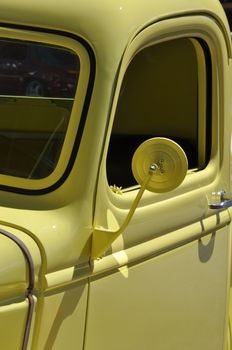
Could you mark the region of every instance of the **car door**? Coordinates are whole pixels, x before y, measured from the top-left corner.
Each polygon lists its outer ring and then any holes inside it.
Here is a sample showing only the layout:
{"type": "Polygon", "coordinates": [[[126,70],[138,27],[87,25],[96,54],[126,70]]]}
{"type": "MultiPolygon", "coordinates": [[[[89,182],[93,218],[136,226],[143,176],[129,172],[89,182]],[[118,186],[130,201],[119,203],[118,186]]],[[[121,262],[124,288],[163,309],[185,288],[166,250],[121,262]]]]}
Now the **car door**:
{"type": "Polygon", "coordinates": [[[230,108],[229,97],[231,93],[229,80],[231,75],[228,62],[231,52],[230,44],[221,26],[209,16],[201,14],[163,20],[149,26],[138,34],[128,45],[121,64],[99,177],[96,202],[94,239],[99,247],[94,251],[90,284],[85,346],[85,350],[106,349],[116,350],[155,349],[219,350],[225,347],[228,321],[228,302],[230,263],[230,215],[226,205],[224,192],[230,191],[230,108]],[[145,191],[131,220],[126,220],[140,189],[133,177],[131,170],[131,162],[133,154],[139,145],[146,140],[155,137],[170,139],[182,147],[188,159],[188,172],[182,184],[174,190],[164,193],[145,191]],[[112,244],[108,232],[116,232],[122,225],[127,226],[112,244]]]}

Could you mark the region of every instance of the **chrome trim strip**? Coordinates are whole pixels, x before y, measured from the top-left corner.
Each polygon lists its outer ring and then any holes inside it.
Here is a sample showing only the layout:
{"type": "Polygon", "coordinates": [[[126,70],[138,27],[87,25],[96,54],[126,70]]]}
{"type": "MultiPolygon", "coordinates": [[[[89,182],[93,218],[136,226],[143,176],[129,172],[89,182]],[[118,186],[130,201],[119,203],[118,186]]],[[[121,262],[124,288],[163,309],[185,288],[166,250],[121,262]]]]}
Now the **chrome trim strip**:
{"type": "Polygon", "coordinates": [[[21,241],[18,237],[11,233],[2,229],[0,229],[0,234],[12,240],[21,250],[26,260],[28,267],[29,277],[28,275],[29,281],[26,297],[28,300],[28,312],[25,329],[22,346],[22,350],[26,350],[27,348],[30,333],[35,303],[34,301],[33,294],[35,279],[34,275],[35,275],[34,263],[31,255],[30,252],[22,240],[21,241]]]}
{"type": "Polygon", "coordinates": [[[32,322],[34,309],[35,305],[34,299],[32,293],[28,293],[27,297],[29,305],[28,313],[27,318],[25,330],[23,342],[22,346],[22,350],[26,350],[27,349],[28,341],[29,339],[32,322]]]}

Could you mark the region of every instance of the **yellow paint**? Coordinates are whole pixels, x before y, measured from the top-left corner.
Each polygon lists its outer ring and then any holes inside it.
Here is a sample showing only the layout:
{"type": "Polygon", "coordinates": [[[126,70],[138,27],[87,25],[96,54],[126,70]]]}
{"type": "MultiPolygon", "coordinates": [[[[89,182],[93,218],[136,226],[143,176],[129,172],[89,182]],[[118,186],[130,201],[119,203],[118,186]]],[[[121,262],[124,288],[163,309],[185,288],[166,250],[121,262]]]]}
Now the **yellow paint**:
{"type": "MultiPolygon", "coordinates": [[[[208,209],[208,199],[212,192],[222,190],[230,191],[231,107],[232,80],[230,31],[222,8],[217,0],[146,1],[142,3],[131,1],[58,1],[2,0],[0,4],[0,38],[23,40],[59,46],[73,50],[81,60],[81,73],[66,137],[56,169],[47,178],[36,180],[0,175],[0,186],[10,186],[11,188],[0,187],[0,224],[2,229],[10,231],[25,243],[31,254],[35,268],[35,287],[33,291],[36,306],[27,350],[64,350],[74,348],[78,350],[138,350],[142,349],[175,350],[220,350],[227,345],[227,350],[231,350],[231,339],[226,343],[230,312],[229,299],[231,256],[230,237],[231,215],[229,210],[217,212],[208,209]],[[211,101],[212,145],[209,162],[205,168],[198,171],[205,162],[204,142],[199,136],[199,169],[190,169],[181,185],[170,192],[157,194],[144,191],[147,186],[120,190],[120,184],[116,184],[112,191],[107,181],[106,170],[107,151],[123,78],[133,58],[146,47],[176,40],[186,37],[194,48],[199,65],[198,76],[200,97],[198,108],[199,117],[204,115],[206,106],[205,74],[206,68],[202,47],[196,37],[208,45],[212,66],[212,97],[211,101]],[[78,134],[80,145],[67,178],[58,187],[47,193],[33,194],[13,192],[12,188],[32,190],[45,189],[58,181],[65,172],[80,124],[90,73],[93,85],[82,134],[78,134]],[[92,52],[91,59],[83,42],[87,42],[92,52]],[[95,76],[91,70],[95,63],[95,76]],[[103,259],[94,259],[104,254],[103,259]]],[[[8,350],[21,349],[28,309],[26,297],[28,282],[28,267],[24,256],[15,244],[0,235],[0,348],[8,350]]],[[[200,136],[204,136],[206,126],[204,118],[200,122],[200,136]]],[[[42,103],[36,113],[38,120],[45,115],[42,103]]],[[[20,113],[21,103],[15,103],[15,113],[20,113]]],[[[173,99],[179,93],[173,87],[173,99]]],[[[1,109],[1,119],[6,112],[1,109]]],[[[184,123],[185,117],[179,119],[184,123]]]]}

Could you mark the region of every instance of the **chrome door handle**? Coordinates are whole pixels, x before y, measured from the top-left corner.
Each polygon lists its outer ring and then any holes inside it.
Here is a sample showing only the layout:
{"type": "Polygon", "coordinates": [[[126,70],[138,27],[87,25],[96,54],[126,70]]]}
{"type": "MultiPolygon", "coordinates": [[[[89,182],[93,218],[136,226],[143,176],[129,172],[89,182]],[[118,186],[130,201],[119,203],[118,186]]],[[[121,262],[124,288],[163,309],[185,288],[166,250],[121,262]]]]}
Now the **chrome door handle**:
{"type": "Polygon", "coordinates": [[[224,191],[221,191],[217,192],[212,192],[210,201],[209,206],[210,209],[223,209],[228,208],[232,206],[232,194],[228,193],[227,193],[224,191]]]}

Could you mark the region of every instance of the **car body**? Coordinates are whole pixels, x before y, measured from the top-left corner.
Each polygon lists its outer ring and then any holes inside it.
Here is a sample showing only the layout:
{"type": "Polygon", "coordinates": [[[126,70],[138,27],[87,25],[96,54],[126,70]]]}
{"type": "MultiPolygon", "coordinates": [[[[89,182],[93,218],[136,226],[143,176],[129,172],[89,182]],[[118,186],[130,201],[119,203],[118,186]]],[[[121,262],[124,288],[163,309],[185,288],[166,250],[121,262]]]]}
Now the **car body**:
{"type": "MultiPolygon", "coordinates": [[[[141,3],[130,0],[70,1],[30,1],[2,0],[0,4],[0,42],[11,48],[15,45],[38,46],[51,50],[53,55],[59,50],[72,61],[75,55],[75,68],[62,60],[62,81],[69,81],[71,94],[64,93],[63,84],[51,85],[45,94],[38,93],[28,94],[20,90],[26,75],[21,71],[22,84],[8,83],[15,74],[0,72],[0,279],[0,334],[1,348],[8,350],[73,350],[154,350],[231,350],[231,316],[230,296],[231,284],[231,158],[232,50],[229,25],[221,3],[216,0],[145,1],[141,3]]],[[[30,59],[27,71],[53,73],[58,71],[57,67],[30,59]]],[[[34,91],[42,91],[37,85],[34,91]]]]}

